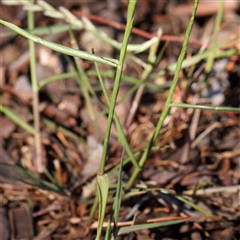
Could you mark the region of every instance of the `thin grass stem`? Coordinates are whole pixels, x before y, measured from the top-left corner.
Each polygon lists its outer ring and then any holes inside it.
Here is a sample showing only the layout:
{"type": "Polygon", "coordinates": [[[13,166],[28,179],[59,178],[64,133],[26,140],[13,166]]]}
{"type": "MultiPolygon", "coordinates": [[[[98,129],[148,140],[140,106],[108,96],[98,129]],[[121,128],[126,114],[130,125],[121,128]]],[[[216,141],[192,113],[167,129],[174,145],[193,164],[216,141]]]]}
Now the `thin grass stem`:
{"type": "Polygon", "coordinates": [[[220,106],[216,107],[212,106],[196,105],[183,103],[172,103],[168,106],[172,107],[185,108],[199,109],[202,110],[220,111],[239,112],[240,112],[240,108],[228,107],[224,106],[220,106]]]}
{"type": "Polygon", "coordinates": [[[126,54],[127,48],[128,43],[131,32],[133,25],[134,14],[135,8],[137,1],[131,0],[133,1],[130,0],[128,6],[127,24],[121,49],[120,54],[119,63],[116,72],[115,82],[113,90],[111,102],[109,112],[107,125],[105,137],[104,142],[103,151],[100,170],[99,174],[102,175],[104,174],[104,169],[107,157],[107,152],[110,135],[110,132],[115,108],[117,96],[119,89],[120,84],[122,75],[122,71],[126,54]]]}

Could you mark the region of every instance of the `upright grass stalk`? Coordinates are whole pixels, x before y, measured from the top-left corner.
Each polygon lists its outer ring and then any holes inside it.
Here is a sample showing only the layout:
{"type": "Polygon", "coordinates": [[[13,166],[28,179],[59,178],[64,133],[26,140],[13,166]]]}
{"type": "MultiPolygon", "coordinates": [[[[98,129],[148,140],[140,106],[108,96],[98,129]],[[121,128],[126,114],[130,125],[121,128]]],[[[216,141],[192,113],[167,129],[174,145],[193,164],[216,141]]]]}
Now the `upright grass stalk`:
{"type": "MultiPolygon", "coordinates": [[[[98,185],[97,186],[99,202],[99,209],[98,226],[96,240],[100,240],[101,236],[103,222],[105,214],[109,184],[108,179],[108,175],[104,173],[104,168],[106,163],[108,146],[110,136],[110,132],[113,119],[116,102],[121,80],[123,67],[127,49],[129,39],[133,25],[134,13],[137,1],[138,0],[129,0],[128,9],[127,20],[127,24],[122,45],[120,53],[119,63],[117,67],[115,80],[110,107],[109,111],[105,137],[104,140],[103,152],[102,156],[100,169],[99,173],[97,177],[97,181],[98,185]]],[[[91,214],[95,211],[92,209],[91,214]]],[[[96,199],[94,204],[96,207],[96,199]]]]}
{"type": "Polygon", "coordinates": [[[136,7],[137,0],[129,0],[127,18],[127,23],[123,41],[120,53],[119,63],[116,71],[116,75],[115,80],[112,96],[109,112],[108,117],[106,132],[104,141],[103,152],[101,161],[101,165],[99,175],[103,175],[104,173],[104,169],[107,157],[107,152],[109,141],[111,127],[113,119],[114,111],[116,103],[117,95],[118,93],[121,80],[123,67],[127,49],[127,47],[129,39],[133,25],[135,6],[136,7]]]}
{"type": "MultiPolygon", "coordinates": [[[[153,145],[156,140],[163,125],[163,123],[168,113],[170,108],[170,104],[174,93],[174,91],[178,82],[178,77],[181,70],[182,64],[186,54],[188,41],[189,41],[190,35],[193,25],[199,1],[200,0],[195,0],[191,18],[187,29],[185,35],[183,44],[180,55],[178,59],[175,74],[173,80],[165,105],[165,107],[158,122],[153,135],[146,148],[139,162],[139,166],[142,167],[146,161],[150,151],[153,145]]],[[[139,169],[135,169],[127,185],[127,188],[130,188],[134,182],[140,171],[139,169]]]]}
{"type": "MultiPolygon", "coordinates": [[[[42,173],[43,170],[41,152],[41,144],[40,127],[40,123],[39,102],[39,92],[37,79],[36,72],[36,58],[35,45],[34,41],[29,39],[29,43],[30,63],[30,72],[31,80],[33,95],[33,109],[34,127],[35,131],[34,135],[35,141],[35,160],[34,164],[36,169],[38,173],[42,173]]],[[[28,27],[29,31],[33,30],[34,28],[34,12],[30,11],[28,11],[28,27]]],[[[35,0],[31,0],[32,3],[35,0]]]]}

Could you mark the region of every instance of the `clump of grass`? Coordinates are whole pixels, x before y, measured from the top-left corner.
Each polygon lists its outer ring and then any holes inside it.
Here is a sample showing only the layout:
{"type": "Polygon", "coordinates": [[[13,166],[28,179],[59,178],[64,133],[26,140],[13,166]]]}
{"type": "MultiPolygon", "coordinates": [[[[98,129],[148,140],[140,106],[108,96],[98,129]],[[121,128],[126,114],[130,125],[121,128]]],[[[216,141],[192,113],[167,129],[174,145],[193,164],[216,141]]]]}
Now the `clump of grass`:
{"type": "MultiPolygon", "coordinates": [[[[185,221],[184,219],[124,227],[118,228],[118,218],[123,187],[122,178],[122,166],[128,162],[131,162],[135,169],[125,188],[130,190],[134,184],[137,177],[144,165],[158,137],[171,107],[201,109],[215,111],[231,111],[240,112],[240,108],[206,106],[172,102],[173,95],[178,82],[179,75],[182,69],[194,65],[200,61],[207,58],[211,67],[214,59],[223,56],[236,54],[236,50],[222,52],[221,54],[215,54],[215,51],[224,45],[224,43],[212,47],[201,54],[193,57],[189,60],[185,60],[185,56],[199,1],[195,0],[191,18],[186,32],[181,52],[176,63],[157,73],[153,72],[153,67],[159,59],[157,56],[157,49],[160,42],[160,35],[151,41],[141,45],[129,45],[129,39],[133,25],[134,19],[134,13],[137,1],[129,0],[127,22],[123,42],[120,44],[111,38],[105,37],[87,20],[81,21],[71,14],[67,9],[61,8],[57,11],[44,1],[39,1],[37,5],[30,1],[26,1],[25,9],[29,11],[29,18],[28,31],[27,31],[1,19],[0,23],[6,26],[21,35],[29,39],[31,77],[33,92],[33,105],[34,127],[24,122],[15,115],[6,106],[1,106],[0,111],[10,118],[27,131],[35,136],[37,163],[38,172],[42,172],[43,167],[41,164],[41,143],[40,122],[38,102],[38,93],[41,87],[53,81],[57,81],[63,77],[76,76],[79,87],[82,92],[93,122],[96,117],[91,106],[90,92],[94,97],[88,75],[93,74],[98,77],[107,105],[102,107],[107,111],[108,115],[107,128],[104,139],[103,152],[101,159],[101,165],[99,173],[97,177],[97,188],[98,194],[95,199],[89,219],[93,217],[99,202],[99,211],[97,236],[96,240],[101,238],[106,207],[109,195],[109,187],[108,174],[105,173],[105,168],[108,155],[108,147],[111,127],[113,122],[116,124],[119,136],[119,141],[128,155],[128,159],[124,159],[123,153],[121,163],[113,171],[119,170],[118,180],[113,207],[109,221],[105,239],[115,238],[119,235],[143,229],[147,229],[181,223],[185,221]],[[124,134],[123,127],[114,111],[118,92],[123,77],[123,68],[126,55],[128,54],[133,57],[128,51],[133,51],[140,48],[141,51],[150,48],[149,53],[148,63],[144,63],[145,69],[140,80],[134,79],[129,76],[124,76],[133,83],[133,87],[127,95],[135,91],[140,87],[139,95],[140,97],[145,87],[155,87],[145,81],[149,78],[151,79],[164,74],[165,72],[174,70],[175,72],[165,105],[157,124],[151,139],[147,144],[143,152],[133,153],[125,135],[124,134]],[[75,44],[70,48],[43,39],[36,35],[41,30],[34,27],[34,10],[43,11],[46,15],[64,19],[71,23],[71,29],[83,29],[90,32],[102,40],[120,50],[120,54],[119,59],[106,58],[82,51],[75,44]],[[48,48],[73,57],[77,67],[74,72],[59,75],[43,80],[39,84],[36,78],[35,57],[34,43],[40,44],[48,48]],[[102,78],[110,73],[111,76],[115,75],[114,85],[111,99],[109,98],[102,78]],[[84,59],[95,63],[96,71],[90,73],[81,68],[77,63],[78,58],[84,59]],[[115,68],[108,73],[100,71],[97,63],[105,64],[115,68]],[[141,156],[137,162],[137,154],[141,156]],[[113,221],[114,227],[110,227],[113,221]]],[[[20,171],[33,182],[35,186],[69,196],[69,193],[63,189],[40,179],[21,167],[17,166],[20,171]]],[[[212,215],[205,211],[193,203],[178,195],[171,194],[177,199],[208,216],[212,215]]],[[[67,136],[77,140],[78,136],[72,134],[65,129],[63,133],[67,136]]],[[[68,28],[56,26],[56,31],[66,31],[68,28]]],[[[162,194],[168,195],[172,193],[166,190],[161,190],[162,194]]],[[[51,128],[55,127],[45,120],[44,124],[51,128]]],[[[23,4],[23,2],[17,1],[11,1],[11,4],[23,4]]],[[[71,31],[70,31],[71,40],[75,40],[71,31]]],[[[219,26],[219,17],[216,26],[219,26]]],[[[10,1],[2,1],[6,4],[10,1]]],[[[151,191],[150,188],[145,191],[151,191]]]]}

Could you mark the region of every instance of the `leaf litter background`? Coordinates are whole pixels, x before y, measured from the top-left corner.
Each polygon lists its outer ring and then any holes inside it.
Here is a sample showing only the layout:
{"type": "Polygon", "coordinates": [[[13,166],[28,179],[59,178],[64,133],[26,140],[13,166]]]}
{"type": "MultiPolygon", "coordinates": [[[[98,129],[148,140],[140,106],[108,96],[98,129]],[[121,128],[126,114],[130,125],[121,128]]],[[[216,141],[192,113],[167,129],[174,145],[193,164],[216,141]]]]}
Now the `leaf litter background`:
{"type": "MultiPolygon", "coordinates": [[[[139,231],[132,234],[130,239],[240,239],[240,233],[240,144],[239,113],[200,111],[189,109],[172,108],[171,113],[155,145],[166,147],[152,151],[136,183],[144,183],[153,188],[170,189],[194,203],[213,216],[207,216],[185,204],[172,195],[167,195],[157,190],[131,197],[124,197],[121,206],[119,223],[133,220],[136,214],[135,224],[158,221],[186,219],[185,223],[177,224],[172,226],[139,231]]],[[[93,179],[99,169],[107,118],[96,100],[92,98],[92,103],[98,120],[92,122],[82,94],[74,77],[50,83],[40,90],[41,132],[45,134],[42,138],[42,152],[45,166],[51,176],[41,175],[40,187],[47,181],[65,189],[64,196],[22,182],[28,180],[16,169],[2,164],[0,174],[1,186],[0,231],[3,239],[95,239],[95,222],[87,229],[90,210],[95,194],[95,183],[93,179]],[[49,120],[54,124],[53,128],[49,127],[49,120]]],[[[163,31],[161,47],[168,43],[162,59],[153,71],[157,72],[176,62],[192,9],[191,1],[139,1],[135,15],[134,27],[146,31],[144,36],[132,35],[131,44],[143,43],[150,34],[154,35],[160,26],[163,31]]],[[[29,66],[28,41],[20,36],[3,36],[9,30],[1,26],[0,68],[1,72],[1,104],[9,108],[21,119],[32,124],[32,91],[30,83],[29,66]]],[[[204,61],[196,66],[197,78],[188,77],[188,69],[183,70],[173,101],[197,102],[210,105],[239,107],[239,55],[216,61],[207,84],[202,87],[204,76],[204,61]]],[[[173,76],[173,72],[167,72],[160,77],[154,78],[155,89],[146,88],[133,121],[127,127],[126,123],[133,100],[133,95],[117,105],[116,111],[123,126],[133,152],[142,151],[149,140],[163,108],[170,84],[173,76]]],[[[30,171],[34,171],[34,137],[1,113],[1,163],[19,164],[30,171]]],[[[93,18],[97,16],[106,19],[125,24],[127,3],[123,1],[76,2],[48,1],[53,7],[63,6],[77,14],[83,13],[93,20],[95,26],[112,38],[121,41],[124,32],[114,28],[93,18]]],[[[202,45],[211,39],[215,18],[219,5],[219,1],[202,1],[199,7],[188,50],[187,57],[196,54],[202,45]]],[[[72,71],[64,56],[37,45],[37,77],[39,81],[57,74],[72,71]]],[[[240,10],[238,1],[226,1],[223,20],[217,42],[222,42],[239,34],[239,14],[240,10]]],[[[73,31],[81,50],[91,52],[93,48],[95,53],[100,56],[118,58],[118,52],[89,33],[82,31],[73,31]]],[[[27,28],[27,12],[20,7],[7,6],[0,4],[0,10],[2,19],[27,28]]],[[[112,126],[107,172],[119,164],[122,148],[117,139],[117,129],[112,126]]],[[[124,74],[139,79],[143,68],[127,58],[124,74]]],[[[45,16],[41,13],[36,13],[36,26],[45,26],[65,23],[64,21],[45,16]]],[[[68,32],[50,35],[51,40],[70,47],[70,41],[68,32]]],[[[98,96],[104,101],[97,77],[91,76],[91,83],[98,96]]],[[[123,81],[118,97],[119,101],[132,86],[129,82],[123,81]]],[[[123,181],[127,182],[133,170],[131,165],[125,165],[123,181]]],[[[110,95],[114,83],[112,77],[103,77],[110,95]]],[[[86,71],[94,70],[94,64],[84,60],[83,65],[86,71]]],[[[226,48],[240,48],[239,39],[232,42],[226,48]]],[[[147,61],[147,51],[138,55],[142,60],[147,61]]],[[[111,199],[107,208],[106,217],[111,210],[111,199]]],[[[110,69],[103,65],[99,65],[102,72],[110,69]]],[[[116,174],[110,177],[112,184],[116,182],[116,174]]],[[[123,235],[120,239],[128,239],[123,235]]]]}

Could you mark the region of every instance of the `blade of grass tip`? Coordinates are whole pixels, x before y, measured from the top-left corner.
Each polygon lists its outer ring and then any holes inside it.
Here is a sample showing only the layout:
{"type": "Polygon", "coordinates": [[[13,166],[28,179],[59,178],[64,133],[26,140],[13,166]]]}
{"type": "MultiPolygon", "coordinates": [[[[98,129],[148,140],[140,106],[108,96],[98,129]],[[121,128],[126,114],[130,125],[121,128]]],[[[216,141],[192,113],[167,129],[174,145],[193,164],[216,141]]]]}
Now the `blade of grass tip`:
{"type": "Polygon", "coordinates": [[[180,201],[190,206],[194,209],[202,213],[207,216],[214,216],[211,213],[203,209],[190,201],[178,195],[170,193],[170,192],[166,190],[162,190],[160,191],[164,194],[172,195],[173,196],[180,201]]]}
{"type": "MultiPolygon", "coordinates": [[[[165,105],[152,137],[147,146],[139,162],[140,167],[143,167],[144,164],[147,159],[147,158],[152,147],[152,146],[156,140],[163,125],[163,123],[169,111],[170,107],[170,105],[174,91],[178,82],[178,77],[181,70],[181,67],[186,54],[188,41],[189,41],[190,35],[193,25],[199,1],[200,0],[195,0],[191,18],[190,19],[188,27],[186,31],[182,48],[177,63],[176,70],[171,87],[169,91],[167,99],[165,105]]],[[[130,188],[135,180],[140,171],[139,169],[135,169],[127,185],[127,188],[130,188]]]]}
{"type": "Polygon", "coordinates": [[[182,197],[178,195],[175,195],[175,199],[176,198],[181,201],[190,206],[194,209],[204,214],[204,215],[209,217],[210,216],[214,216],[209,212],[207,211],[195,204],[190,201],[189,201],[182,197]]]}
{"type": "Polygon", "coordinates": [[[110,66],[117,67],[119,62],[115,59],[104,59],[104,58],[93,55],[87,52],[81,51],[77,51],[75,50],[62,45],[45,40],[39,37],[20,28],[15,25],[8,22],[0,19],[0,23],[11,29],[21,35],[29,39],[33,40],[33,41],[53,50],[61,53],[75,57],[77,57],[91,61],[96,62],[102,63],[110,66]]]}
{"type": "Polygon", "coordinates": [[[127,48],[128,43],[133,25],[134,13],[137,1],[131,0],[130,0],[128,6],[127,20],[127,24],[122,45],[120,52],[119,64],[117,68],[114,86],[112,96],[109,112],[108,117],[107,126],[104,141],[102,160],[103,164],[101,164],[100,172],[100,176],[104,174],[104,167],[106,162],[107,156],[107,152],[110,135],[110,133],[116,102],[117,96],[119,89],[120,84],[122,75],[122,71],[126,54],[127,48]]]}
{"type": "Polygon", "coordinates": [[[155,64],[158,64],[162,58],[163,55],[167,48],[169,42],[165,42],[159,53],[155,62],[155,64]]]}
{"type": "Polygon", "coordinates": [[[79,19],[67,9],[61,6],[60,5],[59,9],[64,15],[65,16],[65,20],[70,23],[72,24],[70,25],[76,25],[81,26],[82,29],[83,27],[83,22],[79,19]]]}
{"type": "MultiPolygon", "coordinates": [[[[45,1],[41,0],[38,0],[38,5],[42,7],[44,10],[44,15],[47,16],[54,18],[61,19],[65,19],[66,17],[63,13],[57,10],[45,1]]],[[[81,24],[80,25],[81,27],[81,24]]]]}
{"type": "Polygon", "coordinates": [[[185,108],[189,109],[188,108],[204,110],[219,111],[223,111],[236,112],[240,112],[240,108],[236,108],[224,106],[215,107],[211,106],[197,105],[188,104],[184,103],[172,103],[168,106],[172,107],[185,108]]]}
{"type": "MultiPolygon", "coordinates": [[[[37,77],[36,72],[36,57],[35,42],[30,39],[29,38],[29,43],[30,63],[30,71],[31,81],[33,96],[33,104],[32,109],[33,107],[33,115],[35,133],[34,136],[35,143],[34,141],[35,147],[35,160],[33,163],[38,173],[42,173],[43,172],[43,168],[41,148],[41,144],[40,125],[40,121],[39,100],[39,93],[37,77]]],[[[30,32],[33,28],[34,30],[34,12],[30,11],[28,11],[28,28],[30,32]]],[[[34,0],[30,0],[31,3],[34,3],[34,0]]]]}
{"type": "Polygon", "coordinates": [[[41,80],[38,85],[39,89],[40,89],[46,85],[53,82],[60,80],[66,79],[67,78],[76,77],[76,75],[77,75],[75,71],[74,72],[70,72],[57,75],[55,75],[51,77],[41,80]]]}
{"type": "MultiPolygon", "coordinates": [[[[130,158],[132,163],[135,167],[139,168],[139,166],[133,153],[130,147],[124,134],[124,132],[121,124],[118,117],[114,111],[113,116],[117,129],[118,133],[119,141],[122,145],[123,146],[125,146],[126,151],[130,158]]],[[[97,63],[95,63],[95,65],[98,77],[101,87],[102,90],[105,98],[107,102],[108,106],[110,106],[110,99],[107,92],[105,85],[98,67],[97,63]]],[[[106,164],[103,162],[101,162],[101,164],[106,164]]],[[[102,166],[103,169],[106,166],[102,166]]]]}
{"type": "Polygon", "coordinates": [[[216,59],[221,58],[225,58],[230,57],[234,55],[240,55],[240,50],[238,49],[228,49],[230,50],[226,50],[221,52],[216,53],[215,57],[216,59]]]}
{"type": "Polygon", "coordinates": [[[14,122],[28,132],[34,135],[35,133],[35,129],[31,126],[25,122],[15,114],[9,109],[2,105],[0,105],[0,112],[1,112],[11,119],[14,122]]]}
{"type": "Polygon", "coordinates": [[[147,66],[147,65],[143,60],[136,56],[132,54],[127,53],[127,57],[133,61],[135,63],[139,65],[144,68],[148,67],[147,66]]]}
{"type": "Polygon", "coordinates": [[[96,240],[100,240],[101,236],[102,228],[104,220],[106,207],[107,203],[108,193],[109,186],[108,175],[106,174],[99,176],[98,174],[97,179],[97,189],[99,201],[99,209],[98,224],[96,240]]]}

